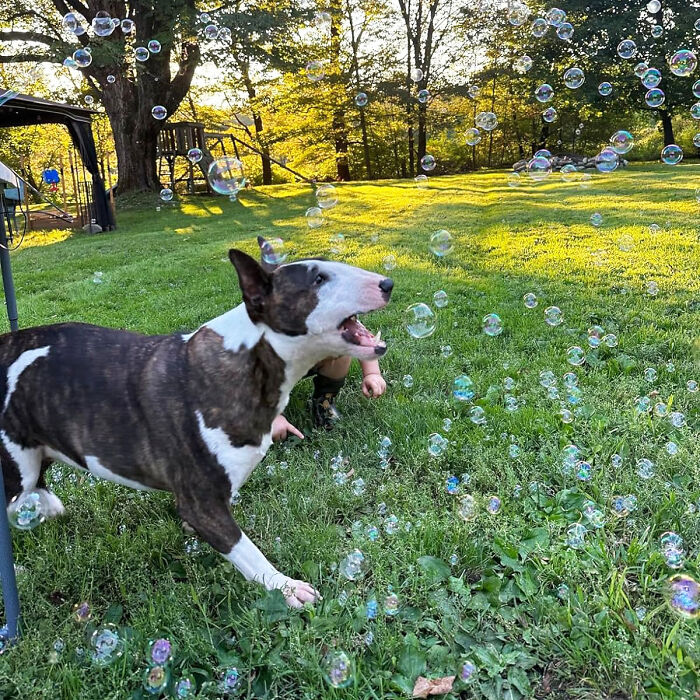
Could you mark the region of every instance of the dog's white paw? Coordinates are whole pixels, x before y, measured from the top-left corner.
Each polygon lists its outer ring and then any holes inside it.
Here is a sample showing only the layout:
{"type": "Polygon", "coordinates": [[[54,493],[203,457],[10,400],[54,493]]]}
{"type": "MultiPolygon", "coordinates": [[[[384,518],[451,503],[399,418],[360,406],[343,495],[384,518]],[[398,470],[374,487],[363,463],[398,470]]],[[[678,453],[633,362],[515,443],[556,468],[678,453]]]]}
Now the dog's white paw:
{"type": "Polygon", "coordinates": [[[284,579],[274,583],[274,587],[279,589],[282,593],[288,606],[295,608],[302,608],[305,603],[313,603],[323,598],[310,584],[303,581],[295,580],[285,576],[284,579]]]}
{"type": "Polygon", "coordinates": [[[45,511],[46,518],[51,518],[64,515],[66,510],[61,500],[53,493],[44,489],[40,489],[44,497],[45,511]]]}

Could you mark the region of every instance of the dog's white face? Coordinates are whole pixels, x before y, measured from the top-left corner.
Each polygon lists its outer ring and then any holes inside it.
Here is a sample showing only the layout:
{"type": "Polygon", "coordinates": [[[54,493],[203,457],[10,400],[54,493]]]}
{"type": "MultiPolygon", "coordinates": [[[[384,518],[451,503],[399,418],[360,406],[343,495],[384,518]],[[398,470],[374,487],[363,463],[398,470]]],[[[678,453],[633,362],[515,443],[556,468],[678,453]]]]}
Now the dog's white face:
{"type": "Polygon", "coordinates": [[[384,307],[390,299],[393,282],[384,276],[341,263],[315,259],[306,259],[274,267],[259,264],[244,253],[234,250],[228,252],[239,276],[239,281],[248,314],[255,323],[262,322],[276,332],[291,337],[313,338],[315,348],[327,356],[349,355],[362,359],[370,359],[385,354],[386,345],[369,332],[357,318],[357,314],[364,314],[384,307]]]}

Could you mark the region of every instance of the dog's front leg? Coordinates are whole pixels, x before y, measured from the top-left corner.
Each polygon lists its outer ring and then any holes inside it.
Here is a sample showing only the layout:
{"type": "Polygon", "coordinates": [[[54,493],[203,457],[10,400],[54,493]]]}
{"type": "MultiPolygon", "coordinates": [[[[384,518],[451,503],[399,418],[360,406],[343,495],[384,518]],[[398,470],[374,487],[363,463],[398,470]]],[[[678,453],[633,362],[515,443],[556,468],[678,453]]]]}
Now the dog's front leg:
{"type": "Polygon", "coordinates": [[[257,582],[265,586],[268,590],[279,589],[290,607],[300,608],[306,603],[320,598],[318,592],[308,583],[290,578],[276,569],[256,546],[241,530],[231,515],[227,501],[212,502],[210,494],[199,494],[193,490],[189,490],[185,496],[178,496],[178,510],[181,517],[192,527],[213,547],[229,560],[247,580],[257,582]]]}

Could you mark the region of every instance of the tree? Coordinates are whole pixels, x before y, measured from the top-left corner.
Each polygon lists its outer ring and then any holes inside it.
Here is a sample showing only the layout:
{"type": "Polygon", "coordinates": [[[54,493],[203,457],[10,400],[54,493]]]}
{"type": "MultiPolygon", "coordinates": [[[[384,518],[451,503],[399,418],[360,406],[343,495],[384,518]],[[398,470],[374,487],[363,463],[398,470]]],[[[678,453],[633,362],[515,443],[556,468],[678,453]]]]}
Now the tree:
{"type": "Polygon", "coordinates": [[[119,193],[153,190],[160,186],[156,168],[157,139],[162,122],[152,116],[153,106],[163,106],[169,115],[174,113],[187,93],[200,57],[200,49],[195,30],[197,15],[195,0],[109,0],[19,0],[0,9],[0,26],[8,27],[0,33],[0,46],[4,45],[10,50],[0,55],[0,63],[19,62],[62,62],[77,50],[90,49],[89,65],[78,69],[89,83],[91,93],[100,99],[111,123],[118,162],[119,193]],[[84,16],[79,26],[98,28],[97,34],[92,31],[78,35],[62,27],[62,18],[70,12],[84,16]],[[102,15],[107,8],[113,18],[135,22],[134,30],[125,34],[121,26],[108,25],[110,18],[102,15]],[[135,59],[135,50],[138,46],[148,52],[144,63],[135,59]],[[146,48],[152,39],[160,42],[161,50],[155,54],[146,48]],[[178,65],[175,75],[171,75],[171,62],[178,65]]]}

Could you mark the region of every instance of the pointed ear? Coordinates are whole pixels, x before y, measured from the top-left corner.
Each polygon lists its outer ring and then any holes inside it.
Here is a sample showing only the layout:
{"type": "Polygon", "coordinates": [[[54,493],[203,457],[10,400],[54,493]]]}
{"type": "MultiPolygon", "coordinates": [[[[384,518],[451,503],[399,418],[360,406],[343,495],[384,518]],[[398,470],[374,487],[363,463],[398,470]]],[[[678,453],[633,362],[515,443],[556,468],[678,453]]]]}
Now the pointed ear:
{"type": "Polygon", "coordinates": [[[264,270],[256,260],[242,251],[235,249],[229,249],[229,257],[238,274],[239,283],[249,315],[253,321],[259,321],[264,310],[266,300],[272,289],[270,274],[264,270]]]}
{"type": "Polygon", "coordinates": [[[264,270],[268,272],[272,272],[279,266],[265,261],[265,253],[268,245],[269,245],[265,238],[261,236],[257,236],[257,241],[260,249],[261,259],[261,265],[264,270]]]}

